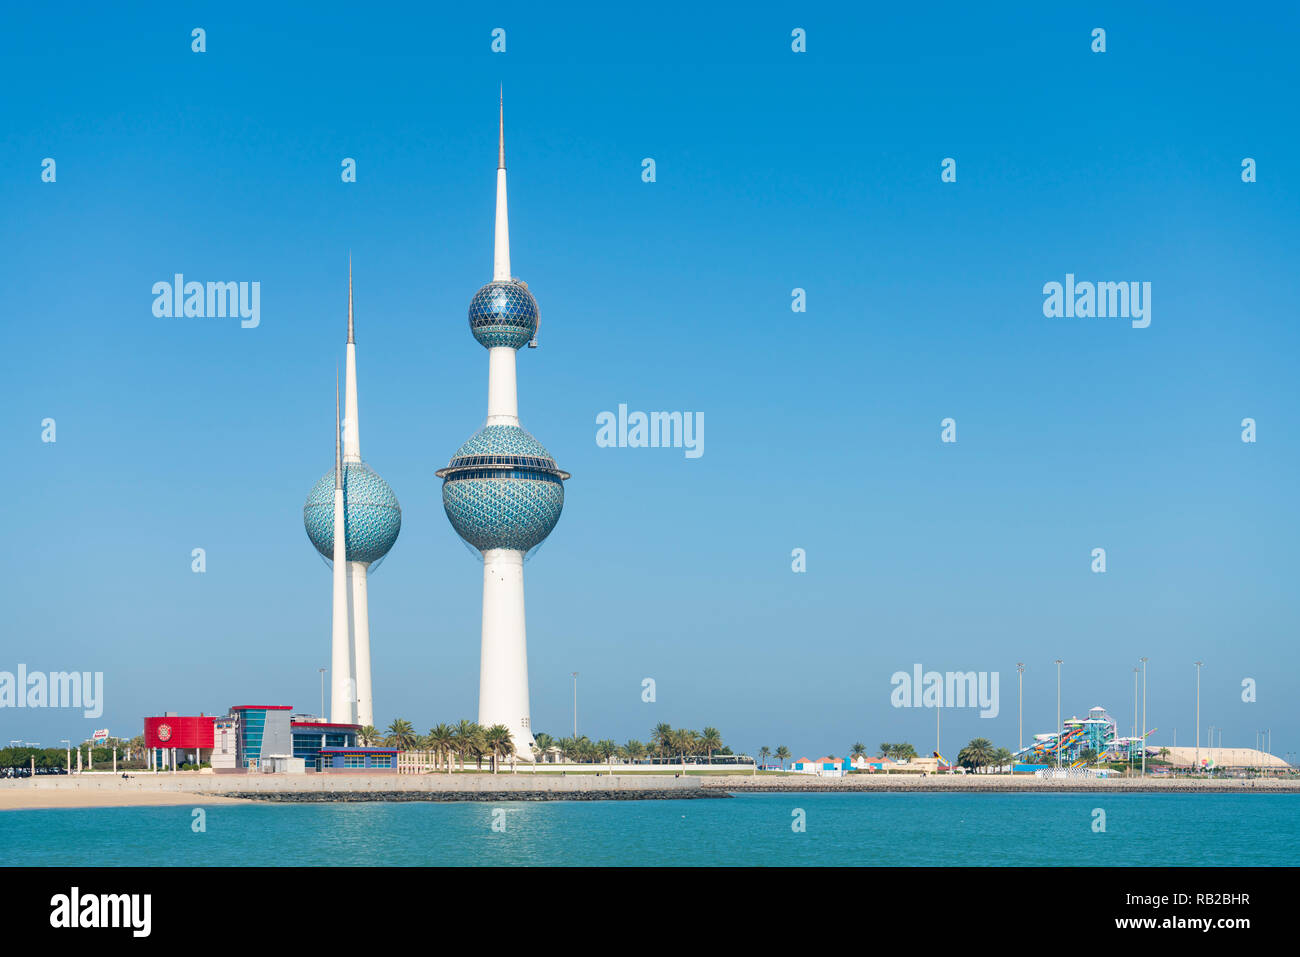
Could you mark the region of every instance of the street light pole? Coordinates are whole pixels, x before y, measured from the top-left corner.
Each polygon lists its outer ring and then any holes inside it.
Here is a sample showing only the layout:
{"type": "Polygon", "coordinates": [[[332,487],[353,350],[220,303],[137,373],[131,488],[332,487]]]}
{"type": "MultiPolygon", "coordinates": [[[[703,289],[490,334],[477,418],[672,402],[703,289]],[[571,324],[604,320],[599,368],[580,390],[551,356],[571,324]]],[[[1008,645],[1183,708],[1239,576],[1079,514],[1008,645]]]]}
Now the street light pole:
{"type": "Polygon", "coordinates": [[[1146,757],[1145,737],[1146,733],[1146,667],[1147,657],[1144,656],[1139,659],[1142,663],[1142,724],[1140,730],[1141,734],[1142,762],[1141,774],[1145,777],[1146,757]]]}
{"type": "Polygon", "coordinates": [[[1061,665],[1064,660],[1059,658],[1055,660],[1057,667],[1057,726],[1056,745],[1055,749],[1057,761],[1057,768],[1060,769],[1061,757],[1061,741],[1062,735],[1061,712],[1061,665]]]}
{"type": "Polygon", "coordinates": [[[1023,682],[1024,662],[1017,662],[1018,680],[1018,752],[1023,749],[1023,682]]]}
{"type": "Polygon", "coordinates": [[[66,752],[67,756],[67,773],[71,776],[70,749],[70,739],[61,739],[67,746],[66,752]]]}
{"type": "Polygon", "coordinates": [[[577,707],[577,679],[579,673],[575,671],[570,674],[573,680],[573,737],[576,742],[578,736],[577,707]]]}
{"type": "Polygon", "coordinates": [[[1200,682],[1201,668],[1204,662],[1197,660],[1194,664],[1196,668],[1196,676],[1197,680],[1196,689],[1196,725],[1197,731],[1196,736],[1195,769],[1199,774],[1200,767],[1199,746],[1200,706],[1200,682]]]}

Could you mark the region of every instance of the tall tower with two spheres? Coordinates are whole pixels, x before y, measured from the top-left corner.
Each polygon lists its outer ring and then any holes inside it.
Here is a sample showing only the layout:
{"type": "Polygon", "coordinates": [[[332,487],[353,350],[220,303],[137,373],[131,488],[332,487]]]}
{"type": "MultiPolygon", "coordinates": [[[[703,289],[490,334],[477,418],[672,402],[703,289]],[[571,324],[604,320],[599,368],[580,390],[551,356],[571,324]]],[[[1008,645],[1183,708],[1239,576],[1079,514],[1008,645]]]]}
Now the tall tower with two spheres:
{"type": "Polygon", "coordinates": [[[527,665],[523,569],[524,555],[543,541],[557,524],[564,504],[564,482],[570,477],[540,443],[520,425],[517,406],[516,351],[533,341],[538,327],[538,306],[526,283],[511,276],[502,104],[500,108],[493,278],[474,295],[469,308],[469,330],[489,354],[488,412],[485,425],[468,440],[436,474],[443,479],[442,495],[445,511],[455,531],[482,555],[484,573],[478,723],[484,727],[499,724],[509,727],[517,754],[526,761],[533,758],[527,665]]]}
{"type": "Polygon", "coordinates": [[[304,522],[309,539],[322,556],[334,563],[330,719],[334,723],[369,725],[374,723],[367,588],[369,569],[389,552],[401,529],[401,508],[389,485],[363,462],[360,451],[358,397],[351,266],[349,262],[345,395],[341,442],[336,434],[336,467],[322,477],[310,493],[304,507],[304,522]],[[343,530],[343,541],[339,544],[337,530],[343,530]]]}

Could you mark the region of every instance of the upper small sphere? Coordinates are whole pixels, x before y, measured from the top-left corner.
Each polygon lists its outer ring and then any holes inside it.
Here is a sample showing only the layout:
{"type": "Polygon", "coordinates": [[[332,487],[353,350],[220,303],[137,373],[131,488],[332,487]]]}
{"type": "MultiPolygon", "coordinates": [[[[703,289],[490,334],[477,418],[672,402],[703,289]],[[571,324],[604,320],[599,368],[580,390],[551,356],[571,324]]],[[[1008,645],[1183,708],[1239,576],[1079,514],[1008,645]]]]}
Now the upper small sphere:
{"type": "Polygon", "coordinates": [[[528,344],[535,336],[538,324],[538,306],[526,284],[519,280],[495,280],[483,286],[472,299],[468,313],[470,328],[477,341],[486,348],[502,347],[518,349],[528,344]]]}
{"type": "MultiPolygon", "coordinates": [[[[363,463],[345,463],[343,468],[344,480],[344,509],[346,556],[347,561],[371,563],[383,557],[395,543],[401,528],[401,508],[393,491],[380,476],[363,463]]],[[[325,558],[333,560],[335,471],[332,467],[316,484],[310,493],[304,507],[304,522],[310,541],[325,558]]]]}

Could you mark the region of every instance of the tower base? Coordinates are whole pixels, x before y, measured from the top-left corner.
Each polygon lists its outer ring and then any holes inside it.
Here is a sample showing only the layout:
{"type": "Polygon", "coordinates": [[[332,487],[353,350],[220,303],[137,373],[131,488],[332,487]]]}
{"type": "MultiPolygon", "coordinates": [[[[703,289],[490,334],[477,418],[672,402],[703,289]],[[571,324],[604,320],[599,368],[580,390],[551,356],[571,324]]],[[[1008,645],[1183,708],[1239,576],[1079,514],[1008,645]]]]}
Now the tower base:
{"type": "Polygon", "coordinates": [[[531,728],[528,684],[522,550],[491,549],[483,552],[484,574],[480,688],[478,723],[485,729],[498,724],[509,727],[515,748],[515,761],[532,762],[534,741],[531,728]]]}

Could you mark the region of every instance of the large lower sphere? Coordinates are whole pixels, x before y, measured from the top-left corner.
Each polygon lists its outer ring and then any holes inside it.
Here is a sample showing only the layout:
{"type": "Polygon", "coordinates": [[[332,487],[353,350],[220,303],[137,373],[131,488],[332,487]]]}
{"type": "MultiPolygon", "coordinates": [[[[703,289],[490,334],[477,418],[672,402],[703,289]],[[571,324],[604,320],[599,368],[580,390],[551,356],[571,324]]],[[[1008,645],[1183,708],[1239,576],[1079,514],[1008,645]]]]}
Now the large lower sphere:
{"type": "Polygon", "coordinates": [[[523,428],[495,425],[483,428],[460,448],[444,471],[443,505],[454,530],[477,550],[501,549],[530,550],[543,541],[555,528],[564,504],[563,474],[548,451],[523,428]]]}
{"type": "MultiPolygon", "coordinates": [[[[401,526],[401,508],[393,491],[380,476],[363,463],[344,464],[344,506],[346,557],[348,561],[371,563],[386,555],[397,539],[401,526]]],[[[309,538],[318,551],[328,559],[333,559],[335,470],[331,469],[313,487],[304,506],[304,523],[309,538]]]]}

